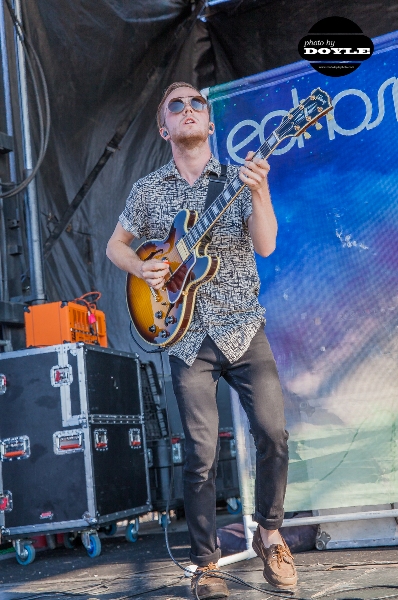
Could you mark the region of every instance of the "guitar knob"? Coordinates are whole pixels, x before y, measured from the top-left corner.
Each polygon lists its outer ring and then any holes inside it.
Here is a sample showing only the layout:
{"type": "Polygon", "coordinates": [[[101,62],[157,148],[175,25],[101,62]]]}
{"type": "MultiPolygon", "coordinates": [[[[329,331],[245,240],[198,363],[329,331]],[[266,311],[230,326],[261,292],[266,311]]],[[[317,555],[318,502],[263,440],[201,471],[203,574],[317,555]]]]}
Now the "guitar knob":
{"type": "Polygon", "coordinates": [[[156,325],[152,324],[154,325],[152,325],[147,329],[152,333],[154,333],[156,330],[156,325]]]}
{"type": "Polygon", "coordinates": [[[155,317],[160,319],[161,318],[163,314],[162,311],[158,311],[156,312],[155,313],[155,317]]]}
{"type": "Polygon", "coordinates": [[[170,315],[165,318],[165,324],[167,325],[171,324],[173,324],[178,320],[172,315],[170,315]]]}
{"type": "Polygon", "coordinates": [[[165,330],[160,330],[159,334],[161,338],[167,338],[169,335],[169,333],[165,330]]]}
{"type": "Polygon", "coordinates": [[[315,128],[318,130],[322,129],[322,124],[317,121],[315,124],[315,128]]]}

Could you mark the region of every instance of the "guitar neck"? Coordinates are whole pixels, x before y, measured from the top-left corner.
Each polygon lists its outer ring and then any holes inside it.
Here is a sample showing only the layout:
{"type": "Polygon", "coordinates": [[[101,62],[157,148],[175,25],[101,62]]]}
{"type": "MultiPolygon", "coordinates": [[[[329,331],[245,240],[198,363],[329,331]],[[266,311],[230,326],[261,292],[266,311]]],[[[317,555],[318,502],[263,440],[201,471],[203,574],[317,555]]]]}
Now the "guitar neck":
{"type": "MultiPolygon", "coordinates": [[[[237,175],[224,189],[222,193],[218,196],[206,210],[196,223],[183,238],[186,247],[190,253],[203,238],[213,228],[215,224],[225,211],[233,202],[246,186],[237,175]]],[[[265,141],[257,151],[253,157],[267,158],[279,144],[280,140],[275,130],[265,141]]]]}
{"type": "MultiPolygon", "coordinates": [[[[302,133],[311,125],[316,123],[318,119],[333,109],[332,103],[329,95],[319,88],[315,88],[307,99],[300,101],[297,107],[291,109],[279,125],[265,141],[257,151],[253,157],[267,158],[282,140],[290,136],[298,136],[302,133]]],[[[246,187],[237,175],[206,210],[196,223],[180,241],[181,256],[188,256],[215,224],[224,212],[242,191],[246,187]]]]}

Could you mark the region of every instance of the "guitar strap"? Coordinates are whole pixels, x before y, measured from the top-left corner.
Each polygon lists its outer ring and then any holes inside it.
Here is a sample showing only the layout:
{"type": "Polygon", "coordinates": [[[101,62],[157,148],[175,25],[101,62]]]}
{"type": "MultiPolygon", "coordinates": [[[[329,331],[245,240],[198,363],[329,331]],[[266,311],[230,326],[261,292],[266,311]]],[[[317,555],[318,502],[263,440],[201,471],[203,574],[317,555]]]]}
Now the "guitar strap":
{"type": "Polygon", "coordinates": [[[216,198],[223,190],[227,179],[227,165],[221,164],[221,172],[219,177],[215,172],[211,172],[209,178],[209,182],[206,200],[204,210],[205,211],[216,198]]]}
{"type": "MultiPolygon", "coordinates": [[[[209,182],[207,194],[203,213],[207,210],[211,204],[223,190],[225,186],[227,179],[227,165],[221,164],[221,171],[219,177],[216,172],[211,172],[209,178],[209,182]]],[[[211,238],[211,231],[205,235],[205,239],[206,243],[210,242],[211,238]]]]}

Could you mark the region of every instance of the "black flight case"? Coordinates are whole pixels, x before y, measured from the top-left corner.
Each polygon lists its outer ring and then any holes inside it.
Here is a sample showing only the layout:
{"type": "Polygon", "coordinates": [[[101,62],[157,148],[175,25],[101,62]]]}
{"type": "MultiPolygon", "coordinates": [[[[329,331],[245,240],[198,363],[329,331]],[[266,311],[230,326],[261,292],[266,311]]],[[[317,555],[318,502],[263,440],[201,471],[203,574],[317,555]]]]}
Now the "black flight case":
{"type": "Polygon", "coordinates": [[[34,559],[34,550],[28,538],[42,534],[69,532],[79,532],[89,556],[97,556],[102,551],[97,529],[103,526],[143,514],[151,510],[141,379],[141,366],[137,355],[79,343],[30,349],[0,354],[0,531],[3,540],[13,540],[19,563],[27,564],[34,559]]]}

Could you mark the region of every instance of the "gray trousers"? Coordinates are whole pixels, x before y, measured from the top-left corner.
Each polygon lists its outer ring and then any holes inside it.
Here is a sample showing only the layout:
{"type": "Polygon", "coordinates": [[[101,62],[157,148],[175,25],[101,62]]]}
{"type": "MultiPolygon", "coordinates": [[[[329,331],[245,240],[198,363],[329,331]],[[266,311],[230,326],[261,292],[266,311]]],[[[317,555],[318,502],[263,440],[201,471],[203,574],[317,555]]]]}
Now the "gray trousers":
{"type": "Polygon", "coordinates": [[[248,349],[241,358],[231,364],[209,336],[206,337],[192,366],[174,356],[169,356],[174,390],[177,400],[185,436],[186,458],[184,468],[184,499],[185,511],[191,542],[190,560],[201,567],[218,560],[221,556],[216,539],[216,491],[215,484],[218,455],[218,413],[216,401],[216,390],[218,379],[222,376],[237,392],[248,418],[256,447],[255,521],[268,530],[279,529],[283,520],[283,505],[286,488],[288,461],[287,432],[285,428],[284,405],[281,388],[274,358],[262,326],[252,340],[248,349]]]}

